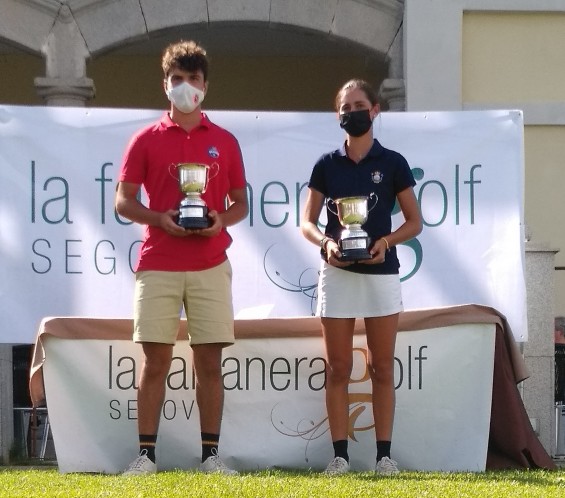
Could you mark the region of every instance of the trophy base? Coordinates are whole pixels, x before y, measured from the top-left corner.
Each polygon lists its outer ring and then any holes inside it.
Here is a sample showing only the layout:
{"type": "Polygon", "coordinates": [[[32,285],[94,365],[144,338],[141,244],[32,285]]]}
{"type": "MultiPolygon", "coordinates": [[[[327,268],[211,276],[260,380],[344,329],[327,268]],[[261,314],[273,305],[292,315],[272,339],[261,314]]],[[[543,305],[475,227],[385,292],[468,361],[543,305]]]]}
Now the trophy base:
{"type": "Polygon", "coordinates": [[[202,229],[210,227],[210,220],[207,218],[200,218],[202,219],[194,218],[178,218],[177,224],[181,227],[185,229],[202,229]]]}
{"type": "Polygon", "coordinates": [[[339,259],[341,261],[357,261],[371,259],[372,257],[369,251],[370,239],[366,236],[359,237],[340,238],[339,245],[340,251],[342,255],[339,259]]]}
{"type": "Polygon", "coordinates": [[[185,203],[181,203],[177,220],[177,225],[186,229],[201,229],[211,227],[211,222],[207,215],[208,215],[208,210],[207,206],[203,205],[185,203]]]}
{"type": "Polygon", "coordinates": [[[371,259],[372,257],[367,249],[351,249],[347,250],[342,250],[340,251],[342,255],[339,259],[339,261],[357,261],[371,259]]]}

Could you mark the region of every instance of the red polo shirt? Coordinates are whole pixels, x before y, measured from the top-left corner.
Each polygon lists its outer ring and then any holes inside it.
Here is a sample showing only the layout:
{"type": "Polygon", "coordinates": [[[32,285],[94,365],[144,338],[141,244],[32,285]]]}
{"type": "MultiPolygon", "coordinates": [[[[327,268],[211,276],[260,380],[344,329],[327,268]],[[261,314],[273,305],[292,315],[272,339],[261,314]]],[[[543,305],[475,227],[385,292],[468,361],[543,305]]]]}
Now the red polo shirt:
{"type": "MultiPolygon", "coordinates": [[[[203,113],[200,124],[188,133],[172,121],[167,112],[161,120],[139,131],[131,138],[124,156],[118,181],[142,185],[147,194],[149,209],[162,212],[172,209],[177,209],[182,197],[174,165],[185,162],[206,163],[212,168],[207,190],[202,196],[210,210],[224,212],[226,196],[230,190],[246,188],[246,181],[241,151],[236,138],[226,130],[216,125],[203,113]]],[[[146,226],[139,259],[135,271],[149,270],[172,271],[194,271],[213,268],[227,259],[226,251],[232,240],[225,227],[217,237],[192,236],[188,237],[173,237],[159,227],[146,226]]]]}

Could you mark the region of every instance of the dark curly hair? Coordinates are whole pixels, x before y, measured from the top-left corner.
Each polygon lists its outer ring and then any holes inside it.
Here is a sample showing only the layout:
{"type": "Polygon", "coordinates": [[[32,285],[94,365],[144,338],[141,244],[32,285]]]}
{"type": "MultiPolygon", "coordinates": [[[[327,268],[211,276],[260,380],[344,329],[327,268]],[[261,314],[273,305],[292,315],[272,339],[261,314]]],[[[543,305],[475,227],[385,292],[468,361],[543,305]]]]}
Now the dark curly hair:
{"type": "Polygon", "coordinates": [[[193,41],[187,41],[181,40],[167,46],[164,50],[162,57],[162,67],[165,79],[169,76],[170,72],[174,69],[180,69],[184,71],[191,72],[201,70],[206,82],[208,77],[208,60],[205,49],[193,41]]]}

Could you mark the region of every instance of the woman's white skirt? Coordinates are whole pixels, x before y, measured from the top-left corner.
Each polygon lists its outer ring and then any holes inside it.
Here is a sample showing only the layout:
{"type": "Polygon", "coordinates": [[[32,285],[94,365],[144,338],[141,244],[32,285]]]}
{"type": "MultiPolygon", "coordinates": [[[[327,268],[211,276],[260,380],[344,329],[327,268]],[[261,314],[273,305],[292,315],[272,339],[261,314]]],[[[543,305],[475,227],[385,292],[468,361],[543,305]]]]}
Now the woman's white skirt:
{"type": "Polygon", "coordinates": [[[403,310],[400,280],[399,274],[387,275],[372,275],[355,273],[332,266],[323,261],[322,262],[318,286],[318,294],[316,315],[321,317],[336,318],[360,318],[386,316],[398,313],[403,310]]]}

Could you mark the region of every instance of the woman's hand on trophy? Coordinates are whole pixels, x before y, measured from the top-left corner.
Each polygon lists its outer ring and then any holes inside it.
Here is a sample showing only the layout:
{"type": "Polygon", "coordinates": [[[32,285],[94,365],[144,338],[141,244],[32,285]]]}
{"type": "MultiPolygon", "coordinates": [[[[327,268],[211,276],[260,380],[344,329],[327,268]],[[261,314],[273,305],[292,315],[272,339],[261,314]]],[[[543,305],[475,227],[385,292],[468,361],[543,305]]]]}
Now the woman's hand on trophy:
{"type": "Polygon", "coordinates": [[[339,259],[342,255],[339,249],[339,245],[333,239],[329,239],[325,245],[326,255],[326,262],[332,266],[340,267],[344,267],[353,264],[353,261],[342,261],[339,259]]]}
{"type": "Polygon", "coordinates": [[[386,251],[388,250],[388,244],[384,238],[381,238],[374,243],[370,250],[371,258],[366,260],[361,260],[360,263],[365,264],[382,264],[385,260],[386,251]]]}

